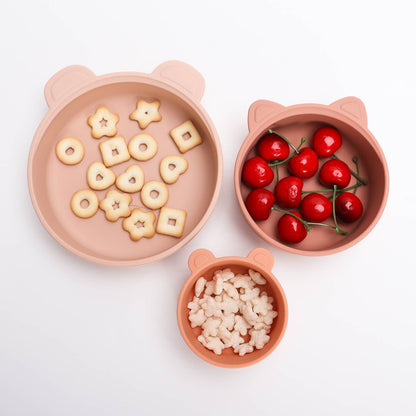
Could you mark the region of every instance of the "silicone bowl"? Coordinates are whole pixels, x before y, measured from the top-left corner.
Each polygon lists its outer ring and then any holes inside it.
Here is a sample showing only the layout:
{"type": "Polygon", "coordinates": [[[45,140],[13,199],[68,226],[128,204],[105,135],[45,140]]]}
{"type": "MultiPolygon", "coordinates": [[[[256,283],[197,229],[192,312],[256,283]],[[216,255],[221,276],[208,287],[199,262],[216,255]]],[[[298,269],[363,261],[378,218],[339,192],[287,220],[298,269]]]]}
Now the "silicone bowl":
{"type": "MultiPolygon", "coordinates": [[[[301,104],[287,107],[270,101],[260,100],[253,103],[250,107],[248,115],[249,134],[243,143],[238,154],[235,165],[234,180],[237,199],[243,214],[248,223],[257,234],[273,246],[295,254],[315,256],[334,254],[352,246],[364,238],[378,222],[384,210],[388,195],[389,181],[388,167],[380,145],[367,128],[367,116],[363,102],[356,97],[346,97],[335,102],[328,106],[319,104],[301,104]],[[325,227],[316,226],[300,244],[287,244],[279,240],[276,230],[278,219],[282,214],[273,211],[266,221],[257,222],[252,219],[245,206],[245,200],[250,190],[241,180],[242,170],[245,161],[256,154],[256,145],[259,139],[271,128],[286,136],[297,146],[303,136],[308,140],[305,146],[310,145],[312,136],[315,130],[325,125],[330,125],[338,129],[343,139],[343,145],[335,154],[353,168],[352,157],[358,156],[360,165],[360,175],[367,180],[368,185],[359,187],[357,193],[364,205],[364,213],[358,222],[349,224],[339,223],[340,227],[349,233],[345,236],[339,235],[332,230],[325,227]]],[[[304,190],[314,190],[323,188],[314,177],[305,181],[304,190]]],[[[285,167],[280,167],[280,178],[289,175],[285,167]]],[[[266,187],[273,192],[276,181],[266,187]]],[[[322,158],[320,165],[327,160],[322,158]]],[[[355,183],[352,177],[351,184],[355,183]]]]}
{"type": "Polygon", "coordinates": [[[288,318],[288,308],[285,294],[281,286],[271,271],[274,263],[273,255],[269,250],[262,248],[256,248],[249,253],[247,257],[228,257],[216,258],[210,250],[202,249],[196,250],[190,255],[188,263],[191,274],[184,284],[179,296],[177,306],[177,320],[180,331],[186,343],[197,356],[209,363],[220,367],[231,368],[245,367],[257,363],[272,353],[280,342],[285,332],[288,318]],[[204,276],[208,281],[212,278],[215,271],[224,268],[229,268],[235,273],[246,273],[249,268],[260,272],[268,282],[261,288],[274,298],[274,309],[278,311],[278,316],[274,319],[270,334],[270,340],[263,349],[254,351],[241,357],[233,352],[231,348],[224,349],[220,356],[205,348],[197,339],[201,332],[200,327],[192,328],[188,319],[189,310],[187,306],[194,296],[194,286],[199,277],[204,276]]]}
{"type": "MultiPolygon", "coordinates": [[[[105,265],[118,266],[132,266],[159,260],[177,251],[191,240],[201,229],[211,214],[217,201],[222,179],[222,156],[220,142],[213,123],[200,103],[205,87],[205,81],[199,72],[189,65],[178,61],[168,61],[160,65],[150,74],[134,72],[118,73],[97,76],[88,68],[81,66],[70,66],[60,71],[49,80],[45,87],[45,97],[50,109],[39,126],[32,143],[28,163],[28,183],[33,206],[42,224],[55,240],[72,253],[84,259],[105,265]],[[133,242],[121,226],[121,220],[111,223],[105,219],[104,212],[100,210],[93,217],[86,220],[76,217],[71,211],[70,198],[77,190],[87,188],[86,171],[92,162],[101,160],[98,144],[107,138],[97,140],[92,138],[87,119],[101,105],[107,106],[110,110],[119,114],[118,133],[128,141],[136,134],[143,132],[153,135],[158,143],[158,154],[146,162],[129,161],[111,167],[116,175],[123,173],[128,166],[139,162],[145,173],[145,181],[160,180],[159,165],[162,158],[179,152],[169,135],[169,130],[190,118],[203,138],[203,143],[184,155],[189,164],[188,171],[175,183],[169,186],[169,198],[167,207],[187,210],[187,217],[182,237],[178,238],[157,234],[152,238],[133,242]],[[85,157],[78,165],[68,166],[60,163],[55,154],[56,143],[63,137],[76,136],[84,143],[85,157]],[[136,121],[129,119],[129,114],[134,110],[139,99],[150,101],[160,100],[161,121],[149,125],[145,130],[141,130],[136,121]]],[[[149,211],[142,204],[138,194],[133,194],[131,207],[149,211]]],[[[107,190],[96,192],[100,200],[105,197],[107,190]]]]}

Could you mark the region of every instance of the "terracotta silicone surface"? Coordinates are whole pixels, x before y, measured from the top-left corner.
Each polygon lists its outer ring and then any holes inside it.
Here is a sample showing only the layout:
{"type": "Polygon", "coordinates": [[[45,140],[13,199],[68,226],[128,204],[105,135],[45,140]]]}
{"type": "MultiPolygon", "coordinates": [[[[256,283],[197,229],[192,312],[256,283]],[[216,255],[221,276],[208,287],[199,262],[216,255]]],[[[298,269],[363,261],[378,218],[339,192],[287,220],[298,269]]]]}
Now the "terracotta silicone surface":
{"type": "MultiPolygon", "coordinates": [[[[234,178],[236,195],[244,217],[257,234],[270,244],[292,253],[304,255],[326,255],[335,253],[351,247],[366,236],[376,224],[382,214],[387,200],[389,184],[388,168],[382,149],[367,127],[367,116],[363,102],[356,97],[346,97],[327,106],[318,104],[303,104],[286,107],[270,101],[260,100],[253,103],[249,110],[248,119],[249,133],[240,150],[236,160],[234,178]],[[296,245],[287,244],[279,240],[276,230],[280,213],[272,212],[268,220],[259,222],[253,220],[247,210],[244,202],[250,190],[240,179],[244,161],[256,154],[255,147],[259,139],[271,128],[288,137],[297,147],[304,136],[308,139],[304,146],[310,146],[312,136],[316,129],[328,125],[338,128],[343,140],[343,145],[335,154],[352,168],[355,168],[351,157],[358,156],[360,165],[360,175],[368,181],[368,185],[359,187],[357,193],[364,206],[363,216],[355,223],[347,224],[340,222],[339,226],[348,232],[347,236],[337,235],[333,230],[315,225],[304,241],[296,245]]],[[[314,177],[305,181],[304,191],[324,188],[314,177]]],[[[281,178],[290,174],[283,166],[279,171],[281,178]]],[[[273,192],[276,180],[266,188],[273,192]]],[[[320,159],[320,167],[324,162],[329,159],[320,159]]],[[[352,177],[351,184],[356,182],[352,177]]],[[[331,219],[325,222],[331,223],[331,219]]]]}
{"type": "Polygon", "coordinates": [[[272,353],[280,342],[285,332],[288,318],[288,309],[286,297],[282,287],[271,271],[274,263],[273,255],[269,250],[262,248],[256,248],[250,252],[246,258],[240,257],[228,257],[216,258],[210,250],[202,249],[196,250],[190,255],[188,263],[191,274],[185,283],[179,295],[177,306],[177,320],[180,331],[186,343],[197,356],[211,364],[227,368],[236,368],[245,367],[257,363],[272,353]],[[274,319],[270,335],[270,340],[262,349],[254,351],[241,357],[233,352],[232,348],[224,349],[221,355],[217,355],[203,346],[197,339],[201,332],[201,328],[192,328],[188,319],[189,311],[187,305],[194,297],[194,286],[199,277],[203,276],[208,280],[212,280],[215,270],[229,268],[235,273],[247,273],[249,268],[261,273],[268,282],[260,288],[274,298],[273,308],[278,311],[278,316],[274,319]]]}
{"type": "MultiPolygon", "coordinates": [[[[219,140],[213,124],[199,102],[202,97],[205,86],[203,77],[192,67],[179,61],[169,61],[159,66],[152,74],[133,73],[119,73],[97,76],[84,66],[70,66],[55,74],[45,86],[45,96],[50,109],[37,131],[31,147],[28,164],[28,183],[33,204],[39,218],[52,237],[71,252],[85,259],[106,265],[121,266],[137,265],[162,259],[180,249],[198,233],[212,212],[218,197],[222,176],[222,157],[219,140]],[[79,189],[87,188],[87,168],[93,161],[102,161],[98,143],[109,138],[93,139],[87,120],[102,104],[120,116],[117,135],[124,136],[127,143],[134,135],[144,132],[153,135],[159,144],[158,154],[150,160],[141,163],[133,159],[111,167],[117,176],[134,164],[139,164],[145,172],[145,182],[152,180],[161,181],[158,164],[165,156],[180,153],[169,134],[170,130],[191,118],[203,138],[203,143],[183,155],[189,163],[188,171],[174,184],[168,186],[170,195],[166,207],[185,209],[188,214],[183,235],[180,239],[157,234],[152,238],[133,242],[122,228],[120,220],[112,224],[106,220],[101,210],[92,218],[82,220],[73,214],[70,207],[71,196],[79,189]],[[82,141],[85,147],[85,157],[77,166],[67,166],[60,162],[55,155],[55,146],[60,139],[71,135],[82,141]],[[141,129],[136,121],[129,119],[129,114],[135,110],[138,99],[160,100],[161,121],[151,123],[145,130],[141,129]]],[[[130,207],[149,211],[141,204],[140,193],[135,193],[130,207]]],[[[107,190],[96,192],[100,200],[105,197],[107,190]]]]}

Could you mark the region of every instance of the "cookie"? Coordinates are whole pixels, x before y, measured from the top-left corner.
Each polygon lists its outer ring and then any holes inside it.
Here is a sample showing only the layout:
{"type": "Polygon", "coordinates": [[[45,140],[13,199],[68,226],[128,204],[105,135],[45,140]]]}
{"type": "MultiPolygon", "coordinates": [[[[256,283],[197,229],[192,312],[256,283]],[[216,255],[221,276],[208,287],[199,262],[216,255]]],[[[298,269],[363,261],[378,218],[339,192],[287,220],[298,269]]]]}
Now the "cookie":
{"type": "Polygon", "coordinates": [[[169,134],[174,141],[178,148],[181,153],[184,153],[190,150],[196,146],[202,143],[202,139],[194,125],[190,119],[182,124],[175,128],[171,130],[169,134]]]}
{"type": "Polygon", "coordinates": [[[100,201],[99,207],[105,212],[106,219],[113,222],[117,220],[121,217],[128,217],[131,212],[129,206],[132,201],[131,195],[125,193],[121,193],[115,190],[108,191],[104,200],[100,201]]]}
{"type": "Polygon", "coordinates": [[[142,237],[149,238],[153,237],[155,233],[154,224],[156,218],[154,212],[144,212],[137,208],[132,211],[130,216],[123,220],[123,229],[130,233],[130,238],[134,241],[139,241],[142,237]]]}
{"type": "Polygon", "coordinates": [[[129,115],[130,119],[138,122],[141,129],[145,129],[151,122],[159,122],[162,118],[161,114],[159,113],[160,101],[154,101],[150,103],[143,100],[138,100],[136,110],[129,115]]]}
{"type": "Polygon", "coordinates": [[[100,162],[93,162],[89,167],[87,173],[87,180],[88,184],[92,189],[97,190],[103,190],[109,187],[115,183],[116,177],[112,170],[105,167],[105,165],[100,162]]]}
{"type": "Polygon", "coordinates": [[[160,208],[165,205],[168,199],[169,195],[168,189],[166,185],[162,182],[158,181],[148,181],[143,187],[141,191],[141,199],[144,205],[150,209],[156,210],[160,208]]]}
{"type": "Polygon", "coordinates": [[[62,139],[57,143],[56,148],[56,154],[59,160],[63,163],[67,165],[73,165],[77,164],[82,161],[84,157],[85,151],[84,147],[81,141],[75,138],[71,137],[67,137],[62,139]]]}
{"type": "Polygon", "coordinates": [[[125,172],[118,176],[116,182],[116,186],[121,190],[125,192],[132,193],[140,191],[142,189],[144,182],[144,173],[142,169],[139,165],[131,165],[125,172]]]}
{"type": "Polygon", "coordinates": [[[119,115],[111,112],[107,107],[102,106],[97,109],[95,114],[90,116],[87,121],[88,125],[92,128],[91,134],[96,140],[104,136],[112,137],[117,134],[117,129],[116,125],[119,120],[119,115]]]}
{"type": "Polygon", "coordinates": [[[185,224],[187,214],[185,210],[164,207],[161,208],[156,229],[157,233],[175,237],[179,238],[182,236],[185,224]]]}
{"type": "Polygon", "coordinates": [[[71,200],[71,208],[75,215],[81,218],[88,218],[93,216],[97,212],[99,204],[98,198],[96,194],[92,191],[88,189],[84,189],[76,192],[73,196],[71,200]]]}
{"type": "Polygon", "coordinates": [[[152,136],[148,134],[143,133],[135,136],[129,141],[128,146],[128,150],[131,156],[135,159],[141,161],[145,161],[150,159],[154,157],[158,149],[158,145],[156,140],[152,136]]]}
{"type": "Polygon", "coordinates": [[[160,174],[165,183],[172,184],[176,182],[181,174],[183,174],[188,168],[188,163],[186,159],[180,156],[174,155],[164,157],[160,163],[160,174]]]}
{"type": "Polygon", "coordinates": [[[130,160],[130,155],[127,148],[124,137],[119,136],[102,142],[99,145],[102,157],[104,164],[108,167],[130,160]]]}

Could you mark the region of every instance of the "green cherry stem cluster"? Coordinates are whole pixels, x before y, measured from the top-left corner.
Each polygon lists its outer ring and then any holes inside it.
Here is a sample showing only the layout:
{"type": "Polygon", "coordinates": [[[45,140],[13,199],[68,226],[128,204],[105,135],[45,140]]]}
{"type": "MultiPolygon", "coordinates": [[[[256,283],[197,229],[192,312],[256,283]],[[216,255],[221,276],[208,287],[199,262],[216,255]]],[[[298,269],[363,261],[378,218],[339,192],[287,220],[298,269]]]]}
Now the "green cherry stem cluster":
{"type": "Polygon", "coordinates": [[[268,129],[269,133],[275,134],[285,141],[293,150],[292,154],[291,154],[286,158],[282,160],[275,160],[267,164],[271,167],[275,167],[276,169],[276,178],[278,182],[279,180],[279,172],[278,167],[283,164],[290,160],[293,157],[298,154],[299,154],[299,151],[307,139],[304,137],[301,138],[301,142],[297,148],[291,141],[284,136],[278,132],[271,129],[268,129]]]}
{"type": "MultiPolygon", "coordinates": [[[[339,228],[336,215],[335,202],[336,197],[339,193],[351,191],[355,194],[357,190],[357,188],[363,185],[367,185],[367,181],[360,176],[359,162],[357,156],[353,156],[352,160],[356,168],[356,172],[350,168],[351,175],[355,177],[357,181],[355,185],[339,190],[335,184],[332,189],[309,190],[302,191],[302,194],[319,193],[329,193],[333,194],[327,198],[332,199],[333,217],[334,225],[324,223],[312,222],[308,222],[289,211],[274,206],[270,207],[272,211],[276,211],[285,214],[290,215],[295,218],[303,224],[308,232],[312,231],[312,226],[322,226],[334,229],[337,234],[347,235],[347,232],[339,228]]],[[[281,134],[273,129],[268,129],[269,133],[275,134],[285,141],[294,151],[288,157],[281,161],[277,160],[270,162],[268,165],[276,168],[276,178],[279,182],[279,172],[278,167],[286,162],[299,153],[299,151],[307,139],[304,137],[301,138],[301,142],[297,148],[291,141],[281,134]]],[[[331,155],[335,159],[340,160],[335,154],[331,155]]]]}

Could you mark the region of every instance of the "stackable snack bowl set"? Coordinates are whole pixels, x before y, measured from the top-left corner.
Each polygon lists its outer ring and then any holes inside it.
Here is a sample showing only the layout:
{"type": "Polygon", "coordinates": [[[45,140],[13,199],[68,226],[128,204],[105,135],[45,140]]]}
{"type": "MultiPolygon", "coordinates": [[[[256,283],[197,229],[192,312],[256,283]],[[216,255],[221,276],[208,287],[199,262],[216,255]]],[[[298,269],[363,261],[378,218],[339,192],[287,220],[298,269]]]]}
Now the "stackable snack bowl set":
{"type": "MultiPolygon", "coordinates": [[[[97,76],[84,66],[70,66],[56,73],[45,86],[45,97],[50,109],[34,136],[28,160],[28,183],[33,206],[42,224],[55,240],[72,253],[87,260],[109,266],[133,266],[160,260],[182,248],[199,232],[211,214],[218,199],[222,178],[222,160],[221,145],[215,127],[200,103],[205,87],[204,78],[192,67],[180,61],[169,61],[160,65],[150,74],[131,72],[97,76]],[[86,187],[86,170],[91,163],[100,159],[97,140],[93,139],[86,120],[102,104],[120,115],[117,133],[127,139],[140,132],[136,123],[127,118],[138,99],[161,100],[162,121],[150,124],[146,131],[157,139],[159,147],[158,156],[144,163],[147,178],[157,178],[159,162],[162,157],[178,151],[166,132],[190,118],[203,138],[203,143],[185,154],[190,168],[173,186],[168,203],[174,207],[186,209],[188,214],[183,235],[180,239],[156,234],[154,238],[133,242],[118,224],[116,228],[97,213],[93,218],[81,219],[72,214],[69,201],[75,191],[86,187]],[[55,154],[56,143],[67,135],[84,139],[85,157],[77,166],[66,166],[58,161],[55,154]]],[[[376,224],[383,212],[388,194],[388,170],[385,158],[379,144],[367,128],[367,118],[364,104],[356,97],[347,97],[330,105],[304,104],[286,107],[270,101],[260,100],[251,105],[248,116],[249,133],[236,158],[234,178],[236,196],[243,214],[251,228],[269,244],[295,254],[308,255],[326,255],[335,253],[350,247],[366,236],[376,224]],[[336,155],[348,163],[354,155],[360,159],[360,174],[368,181],[368,185],[360,187],[360,197],[364,206],[363,216],[356,224],[347,226],[348,235],[341,236],[323,227],[314,228],[301,244],[291,245],[281,242],[276,235],[277,215],[271,214],[268,220],[256,223],[248,213],[244,201],[250,189],[241,181],[242,168],[246,159],[255,155],[257,141],[271,128],[286,136],[297,146],[303,136],[310,140],[315,129],[329,124],[338,129],[343,139],[343,145],[336,155]]],[[[264,248],[255,248],[245,257],[229,257],[217,258],[207,249],[198,249],[191,254],[188,263],[191,274],[186,281],[178,298],[177,311],[178,326],[186,343],[197,356],[214,365],[229,368],[245,367],[263,359],[275,349],[284,335],[288,318],[288,308],[284,291],[272,272],[274,261],[272,253],[264,248]],[[212,279],[214,272],[228,267],[235,273],[246,273],[249,268],[260,272],[267,282],[263,288],[274,300],[273,307],[279,312],[272,325],[269,342],[263,348],[240,357],[228,347],[220,356],[205,348],[197,339],[201,330],[190,326],[187,304],[193,299],[195,282],[203,275],[207,280],[212,279]]],[[[111,168],[118,175],[127,167],[123,164],[111,168]]],[[[310,179],[308,186],[322,187],[315,181],[310,179]]],[[[98,191],[99,200],[104,198],[106,191],[98,191]]],[[[133,199],[132,207],[139,206],[133,199]]]]}

